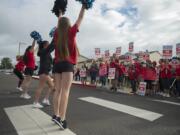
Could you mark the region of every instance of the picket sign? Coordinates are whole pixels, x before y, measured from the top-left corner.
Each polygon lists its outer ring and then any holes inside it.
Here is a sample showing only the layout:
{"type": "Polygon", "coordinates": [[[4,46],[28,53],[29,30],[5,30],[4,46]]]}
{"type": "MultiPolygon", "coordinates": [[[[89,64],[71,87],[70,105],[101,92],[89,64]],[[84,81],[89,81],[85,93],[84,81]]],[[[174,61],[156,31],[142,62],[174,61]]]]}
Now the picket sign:
{"type": "Polygon", "coordinates": [[[173,46],[171,45],[166,45],[164,46],[163,47],[163,55],[164,59],[170,59],[172,56],[172,50],[173,46]]]}
{"type": "Polygon", "coordinates": [[[80,77],[86,77],[86,69],[81,69],[80,72],[80,77]]]}
{"type": "Polygon", "coordinates": [[[100,48],[95,48],[95,56],[96,58],[100,58],[101,56],[100,48]]]}
{"type": "Polygon", "coordinates": [[[110,58],[110,54],[109,50],[106,50],[105,53],[105,58],[108,59],[110,58]]]}
{"type": "Polygon", "coordinates": [[[179,56],[180,56],[180,43],[177,43],[176,46],[176,55],[179,56]]]}
{"type": "Polygon", "coordinates": [[[129,52],[133,52],[134,50],[134,42],[130,42],[129,45],[129,52]]]}
{"type": "Polygon", "coordinates": [[[109,68],[108,75],[108,79],[115,79],[115,68],[109,68]]]}
{"type": "Polygon", "coordinates": [[[121,54],[121,47],[117,47],[116,50],[116,57],[119,57],[121,54]]]}
{"type": "Polygon", "coordinates": [[[107,66],[106,65],[102,65],[104,66],[100,67],[99,72],[99,76],[103,76],[107,74],[107,66]]]}
{"type": "Polygon", "coordinates": [[[139,87],[137,93],[138,95],[145,96],[146,92],[146,87],[147,83],[145,82],[140,82],[139,87]]]}

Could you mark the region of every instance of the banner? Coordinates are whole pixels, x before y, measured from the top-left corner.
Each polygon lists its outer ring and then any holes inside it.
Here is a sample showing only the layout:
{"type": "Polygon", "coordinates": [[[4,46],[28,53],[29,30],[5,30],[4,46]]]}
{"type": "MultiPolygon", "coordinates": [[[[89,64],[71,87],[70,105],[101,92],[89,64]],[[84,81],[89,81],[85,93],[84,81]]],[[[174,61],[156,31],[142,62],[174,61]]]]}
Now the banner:
{"type": "Polygon", "coordinates": [[[95,56],[96,58],[100,58],[101,56],[100,48],[95,48],[95,56]]]}
{"type": "Polygon", "coordinates": [[[108,75],[108,79],[115,79],[115,68],[109,68],[108,75]]]}
{"type": "Polygon", "coordinates": [[[86,77],[86,69],[81,69],[80,72],[80,77],[86,77]]]}
{"type": "Polygon", "coordinates": [[[110,54],[109,50],[106,50],[105,53],[105,58],[108,59],[110,58],[110,54]]]}
{"type": "Polygon", "coordinates": [[[99,76],[102,76],[107,75],[107,66],[106,65],[102,65],[100,68],[99,72],[99,76]]]}
{"type": "Polygon", "coordinates": [[[180,56],[180,43],[176,44],[176,55],[179,56],[180,56]]]}
{"type": "Polygon", "coordinates": [[[117,57],[121,55],[121,47],[117,47],[119,48],[116,48],[116,55],[117,57]]]}
{"type": "Polygon", "coordinates": [[[140,82],[139,84],[139,88],[137,92],[138,95],[145,96],[146,92],[146,87],[147,83],[145,82],[140,82]]]}
{"type": "Polygon", "coordinates": [[[130,42],[129,45],[129,52],[133,52],[134,48],[134,42],[130,42]]]}
{"type": "Polygon", "coordinates": [[[165,45],[167,46],[163,46],[163,58],[166,59],[170,59],[172,56],[172,50],[173,46],[171,45],[165,45]]]}

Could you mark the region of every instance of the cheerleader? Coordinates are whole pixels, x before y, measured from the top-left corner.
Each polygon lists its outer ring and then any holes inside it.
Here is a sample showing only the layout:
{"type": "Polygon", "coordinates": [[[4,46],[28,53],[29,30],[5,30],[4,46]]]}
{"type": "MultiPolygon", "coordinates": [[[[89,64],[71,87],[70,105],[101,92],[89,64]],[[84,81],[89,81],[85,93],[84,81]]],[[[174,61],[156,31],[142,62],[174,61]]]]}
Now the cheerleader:
{"type": "Polygon", "coordinates": [[[39,103],[39,99],[43,89],[47,83],[49,87],[49,89],[42,103],[46,105],[50,105],[49,96],[51,92],[54,88],[54,85],[52,80],[49,74],[49,73],[51,70],[52,65],[53,61],[51,55],[51,53],[54,49],[51,44],[50,46],[48,41],[43,41],[41,42],[40,42],[39,46],[38,55],[40,58],[40,66],[38,74],[39,76],[39,84],[37,90],[36,88],[35,96],[34,107],[37,108],[41,108],[44,106],[39,103]]]}
{"type": "Polygon", "coordinates": [[[35,42],[36,42],[34,39],[32,45],[27,47],[23,57],[23,61],[24,61],[26,67],[25,70],[24,75],[25,73],[25,78],[23,82],[22,87],[23,91],[21,96],[19,97],[26,99],[30,99],[31,97],[28,93],[28,89],[30,84],[32,80],[32,78],[35,68],[35,59],[34,54],[35,48],[34,50],[35,46],[35,42]]]}
{"type": "MultiPolygon", "coordinates": [[[[54,98],[56,99],[54,105],[54,115],[51,119],[56,122],[62,129],[66,129],[67,127],[66,117],[66,113],[68,102],[70,90],[73,78],[73,74],[74,66],[77,62],[78,55],[78,51],[76,43],[76,35],[79,29],[81,23],[84,16],[85,8],[86,7],[82,6],[79,16],[75,24],[71,25],[69,18],[65,17],[61,17],[61,16],[63,12],[58,9],[53,11],[58,17],[58,26],[54,36],[55,50],[55,63],[54,67],[55,77],[55,87],[56,89],[54,98]],[[54,12],[56,11],[58,11],[58,12],[54,12]]],[[[56,2],[54,6],[55,7],[56,7],[56,2]]],[[[53,9],[57,9],[55,8],[53,8],[53,9]]]]}
{"type": "Polygon", "coordinates": [[[13,72],[18,78],[19,80],[17,89],[21,91],[23,91],[21,87],[22,83],[24,79],[23,73],[25,66],[24,62],[23,61],[23,56],[17,56],[16,59],[18,63],[16,64],[14,69],[13,72]]]}

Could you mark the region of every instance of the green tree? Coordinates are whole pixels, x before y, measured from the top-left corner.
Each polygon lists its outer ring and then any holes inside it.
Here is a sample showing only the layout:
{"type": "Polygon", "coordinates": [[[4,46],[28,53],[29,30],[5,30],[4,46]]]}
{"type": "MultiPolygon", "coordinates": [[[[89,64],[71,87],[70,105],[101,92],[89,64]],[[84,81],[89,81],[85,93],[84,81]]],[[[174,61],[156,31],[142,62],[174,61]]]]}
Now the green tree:
{"type": "Polygon", "coordinates": [[[1,62],[1,66],[0,67],[3,69],[12,69],[13,68],[12,61],[10,58],[6,57],[5,57],[3,58],[2,58],[1,62]]]}

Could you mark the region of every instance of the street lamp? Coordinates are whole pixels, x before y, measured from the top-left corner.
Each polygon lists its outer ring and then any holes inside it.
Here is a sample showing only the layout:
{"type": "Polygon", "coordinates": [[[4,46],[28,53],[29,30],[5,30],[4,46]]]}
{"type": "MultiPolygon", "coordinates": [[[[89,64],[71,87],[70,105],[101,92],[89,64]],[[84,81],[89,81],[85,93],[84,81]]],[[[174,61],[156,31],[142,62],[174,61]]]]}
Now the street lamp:
{"type": "Polygon", "coordinates": [[[18,53],[20,56],[20,49],[21,45],[25,45],[27,44],[23,42],[19,42],[19,48],[18,53]]]}

